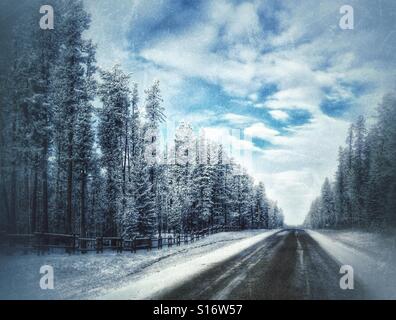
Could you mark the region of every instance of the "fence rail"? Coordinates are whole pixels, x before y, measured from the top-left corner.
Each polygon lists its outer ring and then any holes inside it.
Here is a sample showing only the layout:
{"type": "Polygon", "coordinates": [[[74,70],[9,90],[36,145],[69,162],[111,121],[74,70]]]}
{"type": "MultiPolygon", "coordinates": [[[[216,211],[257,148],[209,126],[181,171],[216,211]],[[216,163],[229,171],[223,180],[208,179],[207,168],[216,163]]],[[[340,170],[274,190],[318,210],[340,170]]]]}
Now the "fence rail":
{"type": "Polygon", "coordinates": [[[3,248],[16,249],[21,249],[26,253],[30,251],[35,251],[38,255],[47,254],[56,249],[62,249],[69,254],[93,252],[102,253],[106,250],[112,250],[121,253],[125,251],[136,253],[139,250],[145,250],[150,251],[153,249],[161,249],[164,247],[180,246],[182,244],[188,244],[199,240],[211,234],[222,232],[236,231],[241,230],[237,227],[227,226],[217,226],[219,227],[206,228],[196,232],[179,234],[178,233],[155,237],[136,237],[132,239],[125,239],[121,237],[81,237],[76,234],[66,234],[44,233],[37,232],[33,234],[7,234],[0,231],[0,244],[3,248]]]}

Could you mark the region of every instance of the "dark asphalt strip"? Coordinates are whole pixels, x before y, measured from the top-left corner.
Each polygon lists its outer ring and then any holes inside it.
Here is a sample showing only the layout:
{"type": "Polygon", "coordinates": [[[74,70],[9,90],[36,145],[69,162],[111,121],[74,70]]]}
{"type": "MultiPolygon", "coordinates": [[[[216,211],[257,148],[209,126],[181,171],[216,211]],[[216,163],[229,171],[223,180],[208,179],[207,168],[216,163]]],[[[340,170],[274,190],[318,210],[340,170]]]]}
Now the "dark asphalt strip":
{"type": "Polygon", "coordinates": [[[277,233],[243,251],[234,257],[216,265],[185,283],[162,294],[155,298],[171,300],[214,299],[222,300],[227,299],[249,299],[253,300],[282,299],[350,299],[367,298],[364,288],[355,280],[355,290],[342,290],[339,285],[341,274],[339,273],[340,267],[304,230],[288,229],[277,233]]]}
{"type": "Polygon", "coordinates": [[[262,259],[265,257],[264,261],[268,261],[270,253],[272,252],[275,246],[280,246],[282,237],[276,236],[281,232],[278,232],[273,235],[247,249],[244,250],[237,255],[227,260],[215,265],[208,270],[194,277],[187,282],[175,288],[163,292],[154,299],[176,300],[211,299],[222,290],[226,288],[228,284],[241,274],[245,270],[247,262],[253,263],[262,259]]]}

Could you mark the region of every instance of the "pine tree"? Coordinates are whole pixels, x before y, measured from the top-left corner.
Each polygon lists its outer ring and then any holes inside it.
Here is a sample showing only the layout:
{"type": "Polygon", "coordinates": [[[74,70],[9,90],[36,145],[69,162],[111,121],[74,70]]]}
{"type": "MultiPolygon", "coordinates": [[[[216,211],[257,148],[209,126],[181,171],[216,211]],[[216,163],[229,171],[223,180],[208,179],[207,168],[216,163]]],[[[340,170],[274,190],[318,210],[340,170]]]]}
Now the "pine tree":
{"type": "Polygon", "coordinates": [[[375,137],[375,142],[373,154],[373,168],[380,168],[372,172],[372,174],[376,173],[377,177],[372,177],[371,180],[376,180],[376,184],[380,186],[378,198],[379,198],[380,207],[384,207],[384,212],[382,212],[384,224],[388,226],[396,226],[396,165],[394,159],[396,159],[396,107],[396,96],[390,94],[385,96],[378,109],[378,119],[373,134],[375,137]]]}
{"type": "Polygon", "coordinates": [[[131,173],[131,168],[133,164],[137,160],[137,155],[141,152],[142,144],[142,131],[140,118],[139,105],[138,107],[139,99],[138,88],[137,84],[134,84],[131,100],[131,113],[130,126],[129,153],[128,170],[129,176],[131,173]]]}
{"type": "Polygon", "coordinates": [[[347,192],[348,188],[347,183],[348,176],[347,175],[346,158],[346,154],[343,148],[340,147],[339,151],[338,160],[338,167],[335,178],[334,192],[335,210],[335,226],[343,227],[347,226],[349,222],[347,214],[347,209],[348,211],[347,204],[348,199],[347,196],[347,192]]]}
{"type": "Polygon", "coordinates": [[[261,181],[256,187],[254,191],[254,205],[255,219],[253,227],[266,228],[268,228],[269,210],[269,206],[267,198],[265,193],[265,189],[264,185],[261,181]]]}
{"type": "Polygon", "coordinates": [[[331,195],[331,189],[326,181],[322,189],[322,194],[312,205],[305,222],[312,227],[319,228],[326,226],[333,227],[383,227],[396,225],[396,221],[394,213],[396,208],[396,187],[395,183],[396,175],[395,157],[396,141],[395,110],[396,100],[395,96],[387,95],[383,100],[378,109],[377,121],[370,130],[366,129],[364,117],[359,117],[356,123],[349,130],[346,142],[346,147],[340,150],[334,188],[334,197],[335,219],[331,218],[333,203],[331,195]]]}
{"type": "Polygon", "coordinates": [[[150,180],[149,168],[142,155],[139,158],[135,167],[136,172],[134,175],[135,179],[134,184],[136,191],[135,195],[136,217],[133,230],[140,235],[145,236],[150,236],[154,234],[156,226],[155,225],[156,220],[155,211],[155,201],[150,180]]]}
{"type": "Polygon", "coordinates": [[[354,141],[353,150],[352,173],[352,195],[353,215],[355,218],[357,226],[363,226],[365,223],[365,198],[367,194],[368,172],[369,172],[368,161],[369,156],[368,153],[368,147],[366,143],[367,136],[367,132],[365,124],[365,120],[361,115],[358,119],[354,126],[355,137],[354,141]]]}
{"type": "Polygon", "coordinates": [[[230,191],[229,186],[227,180],[227,164],[223,162],[225,162],[225,157],[222,144],[217,147],[217,161],[213,167],[213,188],[212,192],[213,214],[215,218],[217,223],[227,224],[227,218],[228,212],[230,205],[229,201],[230,199],[230,191]]]}
{"type": "Polygon", "coordinates": [[[99,134],[99,142],[102,154],[102,165],[106,172],[106,205],[108,209],[106,216],[106,230],[105,234],[112,236],[116,235],[120,231],[118,223],[122,215],[122,204],[123,196],[122,192],[123,184],[124,155],[125,127],[128,116],[129,100],[129,76],[124,74],[116,65],[111,72],[102,71],[101,74],[103,83],[99,87],[99,91],[103,105],[100,111],[99,134]]]}
{"type": "MultiPolygon", "coordinates": [[[[146,95],[146,103],[145,108],[147,121],[144,130],[145,144],[144,142],[145,157],[149,167],[149,172],[152,196],[155,202],[154,206],[155,214],[157,221],[162,221],[161,198],[159,187],[159,182],[161,173],[159,169],[160,169],[158,162],[159,150],[159,132],[161,123],[165,121],[164,109],[162,105],[163,100],[162,99],[158,81],[156,81],[151,88],[145,91],[146,95]]],[[[161,228],[161,222],[157,225],[161,228]]]]}
{"type": "Polygon", "coordinates": [[[328,178],[326,178],[321,191],[321,214],[323,223],[322,226],[325,227],[329,227],[334,225],[335,223],[335,210],[334,197],[332,187],[328,178]]]}
{"type": "MultiPolygon", "coordinates": [[[[92,168],[93,151],[95,136],[92,126],[93,122],[93,107],[91,103],[96,93],[96,84],[93,78],[96,70],[95,63],[95,47],[89,41],[85,49],[86,59],[86,64],[85,75],[86,79],[85,84],[85,93],[80,102],[80,106],[76,121],[76,157],[75,159],[76,167],[79,172],[78,178],[80,183],[79,191],[80,199],[80,235],[85,238],[87,231],[87,180],[92,168]]],[[[81,244],[85,247],[85,241],[81,244]]]]}
{"type": "Polygon", "coordinates": [[[250,194],[251,196],[252,181],[250,177],[240,168],[239,168],[234,176],[233,191],[234,221],[234,225],[235,225],[243,229],[247,228],[249,222],[248,218],[251,214],[250,207],[249,207],[251,199],[250,194]]]}
{"type": "Polygon", "coordinates": [[[90,22],[90,17],[84,9],[82,0],[71,0],[63,8],[63,18],[58,29],[62,30],[62,43],[53,76],[54,86],[54,101],[57,106],[57,120],[63,124],[58,124],[57,129],[62,131],[58,133],[58,151],[61,159],[59,165],[62,165],[61,161],[65,161],[66,181],[66,210],[65,229],[66,233],[70,233],[74,231],[75,217],[73,210],[74,205],[73,198],[75,191],[75,180],[76,172],[75,168],[76,146],[76,129],[77,121],[82,104],[86,103],[86,75],[85,70],[87,62],[87,57],[86,52],[89,42],[83,39],[83,33],[89,28],[90,22]]]}
{"type": "Polygon", "coordinates": [[[163,101],[161,96],[160,87],[160,81],[155,81],[152,87],[144,92],[147,94],[146,101],[146,116],[149,126],[153,128],[158,128],[161,123],[165,121],[166,118],[162,104],[163,101]]]}
{"type": "Polygon", "coordinates": [[[195,226],[193,204],[194,198],[192,192],[193,170],[194,138],[193,130],[189,123],[181,122],[176,130],[175,135],[172,164],[173,184],[173,188],[175,188],[175,192],[173,192],[173,199],[176,205],[175,209],[172,213],[175,215],[173,223],[179,220],[180,226],[179,231],[192,231],[195,226]]]}

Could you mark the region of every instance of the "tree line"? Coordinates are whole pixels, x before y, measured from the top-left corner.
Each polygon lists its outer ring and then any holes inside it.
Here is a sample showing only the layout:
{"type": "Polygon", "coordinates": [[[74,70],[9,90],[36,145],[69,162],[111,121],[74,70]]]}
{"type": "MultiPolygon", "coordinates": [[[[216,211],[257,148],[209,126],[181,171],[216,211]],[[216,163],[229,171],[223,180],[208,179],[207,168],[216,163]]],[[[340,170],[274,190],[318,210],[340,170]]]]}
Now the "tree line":
{"type": "Polygon", "coordinates": [[[380,228],[396,226],[396,97],[392,94],[387,94],[377,109],[375,123],[367,129],[365,117],[361,116],[351,126],[348,132],[345,146],[339,149],[338,166],[333,183],[327,177],[322,187],[320,196],[313,202],[305,221],[305,225],[314,228],[380,228]]]}
{"type": "Polygon", "coordinates": [[[160,148],[161,125],[166,118],[158,80],[144,92],[144,98],[140,97],[137,84],[118,65],[110,70],[99,70],[96,65],[96,46],[83,35],[89,29],[90,17],[80,0],[47,1],[56,11],[56,26],[54,30],[41,30],[38,25],[40,1],[34,0],[28,3],[32,9],[22,16],[14,28],[8,63],[3,68],[0,89],[0,211],[0,229],[10,233],[54,232],[87,236],[119,236],[150,235],[168,232],[190,232],[213,226],[237,226],[241,228],[276,228],[283,225],[283,213],[276,203],[268,199],[262,182],[256,185],[251,177],[227,155],[224,146],[213,143],[201,135],[197,135],[188,123],[180,123],[170,148],[160,148]]]}

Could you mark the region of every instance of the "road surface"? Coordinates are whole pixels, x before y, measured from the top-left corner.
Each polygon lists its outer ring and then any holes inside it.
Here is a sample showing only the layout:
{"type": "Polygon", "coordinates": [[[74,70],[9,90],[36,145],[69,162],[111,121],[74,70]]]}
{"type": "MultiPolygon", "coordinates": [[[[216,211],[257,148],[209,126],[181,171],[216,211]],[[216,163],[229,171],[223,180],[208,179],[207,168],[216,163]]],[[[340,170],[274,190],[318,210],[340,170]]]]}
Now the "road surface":
{"type": "Polygon", "coordinates": [[[362,285],[355,276],[353,290],[342,290],[339,285],[342,274],[340,274],[340,265],[329,256],[310,235],[303,230],[293,229],[287,229],[274,234],[230,259],[215,266],[185,283],[162,293],[158,299],[286,299],[364,299],[369,298],[362,285]]]}

